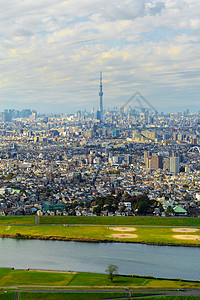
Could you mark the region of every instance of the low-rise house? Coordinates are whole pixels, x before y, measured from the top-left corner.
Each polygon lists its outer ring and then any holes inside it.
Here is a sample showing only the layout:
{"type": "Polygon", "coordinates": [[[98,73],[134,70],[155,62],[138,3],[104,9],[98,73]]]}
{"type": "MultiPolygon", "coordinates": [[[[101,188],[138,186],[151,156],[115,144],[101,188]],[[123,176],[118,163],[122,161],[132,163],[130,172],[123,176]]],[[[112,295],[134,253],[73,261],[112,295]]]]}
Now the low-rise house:
{"type": "Polygon", "coordinates": [[[179,205],[178,205],[174,207],[173,208],[175,217],[176,216],[187,216],[187,212],[184,208],[179,205]]]}

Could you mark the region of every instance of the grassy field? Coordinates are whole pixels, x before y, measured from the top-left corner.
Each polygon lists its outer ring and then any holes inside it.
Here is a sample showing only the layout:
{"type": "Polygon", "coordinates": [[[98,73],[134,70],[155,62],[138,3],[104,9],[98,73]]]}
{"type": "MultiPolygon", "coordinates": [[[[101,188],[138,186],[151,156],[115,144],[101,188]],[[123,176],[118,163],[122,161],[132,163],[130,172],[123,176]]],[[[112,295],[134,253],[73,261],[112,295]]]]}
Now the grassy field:
{"type": "MultiPolygon", "coordinates": [[[[158,226],[189,226],[200,227],[200,218],[189,218],[167,217],[109,217],[83,217],[85,216],[78,217],[66,216],[68,217],[62,216],[40,216],[39,219],[39,224],[74,224],[109,225],[135,225],[158,226]]],[[[35,224],[35,216],[0,216],[0,224],[35,224]]]]}
{"type": "Polygon", "coordinates": [[[47,216],[41,216],[43,217],[39,217],[39,223],[42,224],[82,224],[105,225],[139,225],[162,226],[200,226],[200,218],[193,218],[163,217],[108,217],[83,217],[85,216],[78,217],[66,216],[68,217],[62,216],[53,216],[55,217],[47,216]]]}
{"type": "Polygon", "coordinates": [[[35,216],[0,216],[0,224],[34,224],[35,222],[35,216]]]}
{"type": "Polygon", "coordinates": [[[103,288],[123,288],[128,287],[136,289],[150,290],[155,289],[166,289],[189,288],[196,288],[200,289],[200,282],[190,282],[175,280],[161,280],[152,278],[132,276],[122,276],[120,275],[115,278],[113,283],[109,280],[107,274],[90,273],[60,272],[37,271],[35,270],[15,270],[8,268],[2,268],[0,271],[0,287],[9,287],[13,286],[18,287],[27,286],[36,287],[40,290],[40,286],[51,287],[63,287],[74,288],[72,287],[83,289],[83,287],[93,287],[94,289],[103,288]]]}
{"type": "MultiPolygon", "coordinates": [[[[200,299],[200,296],[151,296],[153,297],[148,297],[148,300],[196,300],[200,299]]],[[[143,300],[147,298],[145,297],[140,297],[139,299],[143,300]]]]}
{"type": "MultiPolygon", "coordinates": [[[[103,241],[130,242],[145,243],[161,245],[193,245],[200,246],[200,230],[196,232],[188,233],[186,232],[182,233],[178,233],[172,232],[172,227],[164,227],[136,226],[132,229],[136,231],[128,231],[124,232],[120,231],[115,231],[113,226],[109,227],[108,226],[74,225],[40,225],[36,226],[28,225],[12,225],[8,226],[4,225],[0,225],[0,237],[29,238],[51,239],[64,240],[87,241],[103,241]],[[186,239],[177,239],[172,236],[179,235],[186,239]],[[188,236],[194,236],[194,240],[187,240],[188,236]],[[137,236],[135,237],[131,237],[132,234],[137,236]],[[121,237],[117,234],[123,234],[121,237]],[[118,236],[112,236],[113,234],[116,235],[118,236]]],[[[127,228],[131,228],[130,226],[127,228]]]]}
{"type": "Polygon", "coordinates": [[[15,293],[10,291],[0,291],[0,299],[3,300],[14,300],[14,297],[15,293]]]}
{"type": "MultiPolygon", "coordinates": [[[[118,276],[116,282],[111,282],[106,274],[81,273],[76,273],[72,272],[70,273],[64,272],[60,272],[30,271],[14,270],[7,268],[3,268],[5,269],[0,269],[0,286],[4,287],[15,286],[56,286],[60,287],[65,286],[92,286],[99,287],[106,286],[104,287],[115,286],[121,286],[128,285],[139,286],[143,285],[147,278],[118,276]]],[[[200,287],[200,284],[197,285],[200,287]]],[[[172,284],[174,286],[173,281],[172,284]]],[[[175,284],[176,287],[176,281],[175,284]]]]}
{"type": "MultiPolygon", "coordinates": [[[[95,292],[64,292],[19,292],[19,300],[40,300],[38,299],[47,300],[85,300],[85,299],[90,300],[116,299],[120,300],[122,299],[126,299],[125,296],[126,295],[124,292],[118,293],[120,292],[99,292],[101,293],[95,292]]],[[[166,296],[148,296],[149,300],[196,300],[200,299],[200,296],[166,296]]],[[[0,292],[0,299],[5,300],[14,300],[15,294],[16,293],[12,292],[8,291],[9,292],[0,292]]],[[[136,299],[134,297],[138,298],[140,295],[139,299],[143,300],[147,298],[147,297],[141,297],[145,294],[143,293],[137,294],[131,293],[131,295],[132,299],[136,299]]]]}
{"type": "MultiPolygon", "coordinates": [[[[61,299],[70,300],[86,300],[84,299],[91,300],[96,300],[117,298],[118,300],[125,299],[125,294],[123,293],[99,293],[101,294],[95,293],[50,293],[35,293],[37,294],[31,293],[22,293],[24,294],[20,294],[20,300],[34,300],[38,299],[49,300],[63,300],[61,299]]],[[[200,297],[188,296],[158,296],[150,297],[148,296],[148,300],[196,300],[200,299],[200,297]]],[[[147,297],[140,297],[139,299],[143,300],[147,298],[147,297]]]]}
{"type": "Polygon", "coordinates": [[[62,299],[69,300],[98,300],[112,298],[123,299],[120,297],[125,297],[125,293],[113,293],[109,292],[105,293],[87,293],[89,292],[81,293],[64,293],[61,292],[57,293],[20,293],[20,300],[34,300],[38,299],[47,300],[64,300],[62,299]]]}
{"type": "Polygon", "coordinates": [[[74,275],[73,273],[64,273],[48,272],[26,271],[19,270],[15,270],[8,268],[3,268],[1,269],[0,270],[0,286],[6,287],[12,286],[31,285],[35,285],[54,286],[52,285],[59,286],[67,286],[70,282],[73,279],[74,275]]]}
{"type": "Polygon", "coordinates": [[[84,239],[99,240],[99,241],[104,240],[107,235],[109,232],[108,228],[104,226],[100,227],[96,226],[91,226],[87,227],[83,226],[76,226],[54,225],[44,225],[32,226],[16,225],[6,226],[2,225],[1,227],[0,225],[0,236],[4,235],[2,234],[9,235],[14,235],[20,234],[22,238],[22,236],[32,236],[50,239],[52,238],[63,239],[67,238],[76,239],[78,240],[80,238],[84,240],[84,239]]]}
{"type": "MultiPolygon", "coordinates": [[[[91,300],[111,299],[119,299],[117,300],[124,299],[128,299],[124,297],[127,295],[123,292],[101,292],[97,293],[93,292],[78,292],[74,293],[70,292],[64,293],[61,292],[57,293],[46,293],[48,292],[43,293],[39,293],[23,292],[24,293],[20,293],[20,300],[34,300],[38,299],[49,300],[60,300],[64,299],[69,300],[86,300],[84,299],[91,300]]],[[[147,294],[141,293],[137,293],[136,296],[142,296],[147,294]]],[[[134,298],[134,294],[132,292],[132,294],[134,298]]]]}

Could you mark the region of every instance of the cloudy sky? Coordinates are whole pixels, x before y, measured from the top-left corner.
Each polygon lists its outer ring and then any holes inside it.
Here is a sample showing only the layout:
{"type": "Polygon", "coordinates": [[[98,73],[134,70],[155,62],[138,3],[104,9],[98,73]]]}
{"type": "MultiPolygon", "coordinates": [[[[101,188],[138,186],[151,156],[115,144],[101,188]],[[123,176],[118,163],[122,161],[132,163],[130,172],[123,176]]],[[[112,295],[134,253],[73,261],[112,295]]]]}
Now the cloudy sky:
{"type": "Polygon", "coordinates": [[[196,0],[72,0],[1,0],[0,31],[0,112],[5,108],[27,108],[36,109],[40,112],[71,112],[84,108],[90,111],[92,107],[98,109],[99,72],[103,70],[104,86],[104,108],[120,107],[130,96],[139,91],[159,110],[175,110],[188,107],[198,109],[200,105],[200,1],[196,0]]]}

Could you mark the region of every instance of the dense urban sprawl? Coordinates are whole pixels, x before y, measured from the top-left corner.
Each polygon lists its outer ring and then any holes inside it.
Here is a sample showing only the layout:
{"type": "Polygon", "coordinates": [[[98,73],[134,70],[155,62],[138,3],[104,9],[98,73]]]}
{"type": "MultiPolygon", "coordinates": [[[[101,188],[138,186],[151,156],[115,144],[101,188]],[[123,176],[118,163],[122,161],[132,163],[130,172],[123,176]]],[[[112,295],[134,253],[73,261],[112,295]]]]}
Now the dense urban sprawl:
{"type": "Polygon", "coordinates": [[[0,150],[0,215],[28,215],[32,214],[45,215],[59,215],[90,216],[94,215],[113,216],[156,215],[167,216],[200,216],[200,113],[192,113],[188,111],[177,113],[155,113],[143,111],[139,113],[135,110],[124,109],[120,111],[116,109],[104,113],[103,122],[97,119],[95,113],[83,112],[79,111],[75,114],[45,115],[37,115],[36,111],[26,110],[21,111],[7,110],[1,113],[0,134],[1,141],[0,150]]]}

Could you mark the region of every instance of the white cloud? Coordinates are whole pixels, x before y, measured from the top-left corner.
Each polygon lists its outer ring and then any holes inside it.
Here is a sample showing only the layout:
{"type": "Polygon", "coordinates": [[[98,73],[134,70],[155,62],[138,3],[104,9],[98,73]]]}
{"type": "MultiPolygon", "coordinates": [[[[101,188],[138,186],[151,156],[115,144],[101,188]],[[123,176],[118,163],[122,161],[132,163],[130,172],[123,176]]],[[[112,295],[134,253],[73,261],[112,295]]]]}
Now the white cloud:
{"type": "Polygon", "coordinates": [[[98,107],[98,83],[99,71],[102,70],[105,81],[104,87],[107,106],[113,105],[113,101],[121,94],[123,98],[131,94],[134,90],[139,88],[147,97],[158,92],[162,97],[162,89],[181,89],[183,97],[187,96],[184,90],[187,87],[196,91],[197,98],[199,94],[198,89],[200,65],[199,61],[200,43],[199,33],[200,21],[198,14],[200,7],[200,3],[196,0],[124,0],[107,1],[87,0],[33,0],[18,1],[14,0],[2,1],[2,12],[0,20],[0,67],[1,71],[0,82],[0,93],[2,101],[6,101],[6,96],[20,102],[35,103],[40,99],[41,107],[43,102],[48,103],[59,102],[66,103],[66,110],[71,104],[71,99],[78,105],[82,103],[98,107]]]}

